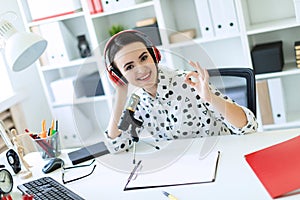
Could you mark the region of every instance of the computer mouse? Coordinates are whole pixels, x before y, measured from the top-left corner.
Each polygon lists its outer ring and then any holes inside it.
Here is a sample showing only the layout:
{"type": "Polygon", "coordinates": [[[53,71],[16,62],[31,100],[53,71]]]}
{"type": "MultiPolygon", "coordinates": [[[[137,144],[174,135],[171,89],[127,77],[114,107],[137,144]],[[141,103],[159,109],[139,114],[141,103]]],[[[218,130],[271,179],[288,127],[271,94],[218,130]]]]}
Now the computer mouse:
{"type": "Polygon", "coordinates": [[[45,173],[49,173],[57,169],[62,167],[64,163],[64,161],[62,159],[58,158],[52,158],[42,169],[43,172],[45,173]]]}

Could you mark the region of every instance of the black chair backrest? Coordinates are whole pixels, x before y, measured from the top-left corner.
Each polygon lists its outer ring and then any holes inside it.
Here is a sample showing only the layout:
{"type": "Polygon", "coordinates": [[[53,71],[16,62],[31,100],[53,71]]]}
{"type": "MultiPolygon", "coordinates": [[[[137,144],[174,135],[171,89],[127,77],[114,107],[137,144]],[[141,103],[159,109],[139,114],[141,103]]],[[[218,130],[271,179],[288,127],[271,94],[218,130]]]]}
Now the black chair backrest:
{"type": "Polygon", "coordinates": [[[218,69],[207,69],[210,76],[210,82],[218,89],[224,94],[228,96],[239,104],[248,108],[252,111],[256,117],[256,92],[255,75],[252,69],[248,68],[220,68],[218,69]]]}

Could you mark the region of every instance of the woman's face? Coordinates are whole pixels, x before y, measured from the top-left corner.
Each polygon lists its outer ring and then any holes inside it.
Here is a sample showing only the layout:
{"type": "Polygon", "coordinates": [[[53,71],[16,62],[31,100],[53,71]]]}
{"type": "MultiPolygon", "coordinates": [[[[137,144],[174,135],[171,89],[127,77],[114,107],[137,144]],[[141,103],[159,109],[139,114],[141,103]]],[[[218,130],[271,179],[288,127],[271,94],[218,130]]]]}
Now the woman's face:
{"type": "Polygon", "coordinates": [[[155,63],[151,55],[144,44],[140,42],[135,42],[125,46],[118,51],[115,56],[115,63],[118,68],[130,84],[144,89],[153,96],[155,96],[157,87],[157,68],[155,63]]]}

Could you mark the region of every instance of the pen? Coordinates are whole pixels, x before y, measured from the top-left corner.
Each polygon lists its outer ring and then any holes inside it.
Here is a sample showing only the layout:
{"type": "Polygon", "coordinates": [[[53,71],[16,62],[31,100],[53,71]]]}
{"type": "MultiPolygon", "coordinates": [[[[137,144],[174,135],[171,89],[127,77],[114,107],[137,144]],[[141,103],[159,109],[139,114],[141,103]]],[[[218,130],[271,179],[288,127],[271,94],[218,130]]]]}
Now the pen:
{"type": "Polygon", "coordinates": [[[47,134],[46,125],[46,120],[43,120],[42,123],[42,127],[41,138],[46,138],[47,134]]]}
{"type": "Polygon", "coordinates": [[[58,120],[56,120],[56,127],[55,131],[58,132],[58,120]]]}
{"type": "Polygon", "coordinates": [[[163,194],[171,200],[179,200],[177,198],[167,192],[163,191],[163,194]]]}
{"type": "Polygon", "coordinates": [[[48,132],[48,136],[51,136],[51,128],[49,128],[48,132]]]}
{"type": "Polygon", "coordinates": [[[132,178],[135,174],[138,168],[142,161],[141,159],[134,168],[131,173],[128,179],[127,184],[131,181],[132,178]]]}
{"type": "Polygon", "coordinates": [[[52,120],[51,125],[50,132],[49,130],[50,134],[49,136],[53,134],[54,126],[54,120],[52,120]]]}

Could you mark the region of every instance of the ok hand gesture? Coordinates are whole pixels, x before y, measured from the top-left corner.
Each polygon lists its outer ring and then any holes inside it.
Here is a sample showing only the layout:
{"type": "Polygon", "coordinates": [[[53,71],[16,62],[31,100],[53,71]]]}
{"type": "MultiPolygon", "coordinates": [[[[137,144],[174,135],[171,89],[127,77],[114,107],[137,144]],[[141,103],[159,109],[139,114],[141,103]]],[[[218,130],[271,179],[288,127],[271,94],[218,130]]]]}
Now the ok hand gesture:
{"type": "Polygon", "coordinates": [[[195,88],[201,98],[202,98],[206,101],[210,102],[212,97],[212,93],[209,87],[209,75],[206,69],[202,68],[198,62],[196,62],[190,61],[189,64],[197,71],[192,71],[187,74],[185,80],[185,82],[194,88],[195,88]]]}

